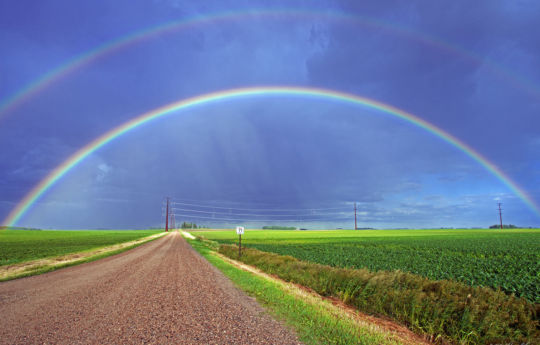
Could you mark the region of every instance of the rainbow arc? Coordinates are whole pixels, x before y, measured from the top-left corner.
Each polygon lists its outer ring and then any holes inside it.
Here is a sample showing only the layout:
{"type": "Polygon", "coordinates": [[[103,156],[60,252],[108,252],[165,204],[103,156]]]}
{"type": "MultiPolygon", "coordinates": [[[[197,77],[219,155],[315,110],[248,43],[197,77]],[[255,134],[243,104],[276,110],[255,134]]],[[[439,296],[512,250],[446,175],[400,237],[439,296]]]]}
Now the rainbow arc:
{"type": "Polygon", "coordinates": [[[242,88],[219,91],[181,100],[158,108],[142,114],[106,132],[78,150],[52,171],[28,193],[12,210],[2,224],[14,226],[45,193],[69,171],[80,163],[91,154],[128,132],[136,129],[156,119],[195,107],[227,100],[241,99],[253,97],[294,97],[315,98],[330,101],[335,101],[364,106],[390,115],[410,123],[427,131],[458,149],[477,162],[496,177],[511,190],[533,211],[540,217],[540,208],[526,192],[495,165],[465,143],[434,125],[414,115],[392,106],[378,101],[352,94],[327,89],[303,87],[277,86],[259,86],[261,87],[242,88]]]}
{"type": "Polygon", "coordinates": [[[75,56],[43,74],[26,85],[10,96],[0,101],[0,119],[4,117],[10,112],[66,77],[97,62],[101,59],[135,45],[167,34],[211,24],[220,24],[228,22],[245,22],[251,19],[292,19],[331,20],[341,23],[348,23],[387,33],[443,51],[476,64],[482,64],[486,66],[495,74],[536,97],[540,96],[540,88],[529,80],[512,72],[507,68],[461,47],[433,36],[398,25],[394,23],[337,11],[309,9],[298,9],[290,8],[273,10],[253,8],[254,9],[225,11],[194,16],[168,22],[134,31],[122,36],[107,41],[102,44],[75,56]]]}

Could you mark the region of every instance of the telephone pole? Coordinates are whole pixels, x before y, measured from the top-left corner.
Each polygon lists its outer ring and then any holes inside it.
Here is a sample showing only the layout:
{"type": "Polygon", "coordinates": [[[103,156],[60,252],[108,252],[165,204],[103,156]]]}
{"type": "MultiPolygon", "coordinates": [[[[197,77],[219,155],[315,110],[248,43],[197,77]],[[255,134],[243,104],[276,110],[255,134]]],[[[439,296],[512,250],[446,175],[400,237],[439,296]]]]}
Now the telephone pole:
{"type": "Polygon", "coordinates": [[[500,218],[500,227],[501,231],[503,229],[502,214],[501,204],[499,201],[498,205],[498,209],[500,218]]]}
{"type": "Polygon", "coordinates": [[[166,227],[165,231],[168,232],[168,228],[169,214],[169,197],[167,197],[166,212],[166,227]]]}
{"type": "Polygon", "coordinates": [[[357,230],[357,212],[356,201],[354,204],[354,214],[355,224],[355,228],[353,229],[357,230]]]}

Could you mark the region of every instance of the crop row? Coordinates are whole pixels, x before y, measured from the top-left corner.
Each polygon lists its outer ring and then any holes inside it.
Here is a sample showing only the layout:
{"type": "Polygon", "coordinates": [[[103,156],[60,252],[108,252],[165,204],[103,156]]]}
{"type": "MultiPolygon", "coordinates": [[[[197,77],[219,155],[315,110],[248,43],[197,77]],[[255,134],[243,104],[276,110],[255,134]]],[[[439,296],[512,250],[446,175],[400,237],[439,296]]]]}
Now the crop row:
{"type": "MultiPolygon", "coordinates": [[[[304,239],[298,237],[298,233],[275,232],[266,237],[259,232],[250,237],[248,232],[244,237],[243,244],[260,250],[294,257],[303,260],[336,267],[355,268],[366,268],[372,271],[390,271],[399,270],[420,275],[433,280],[443,279],[460,281],[471,286],[484,286],[502,290],[536,303],[540,301],[540,232],[509,232],[505,233],[487,232],[444,232],[439,236],[431,234],[427,236],[384,236],[385,232],[381,231],[381,236],[362,236],[361,232],[355,236],[343,236],[345,232],[307,233],[304,239]]],[[[203,236],[216,239],[221,243],[235,243],[234,236],[227,238],[218,234],[204,233],[203,236]]]]}
{"type": "Polygon", "coordinates": [[[134,240],[151,235],[157,231],[149,230],[117,231],[39,231],[15,230],[0,230],[0,266],[13,264],[26,261],[84,251],[96,248],[134,240]]]}
{"type": "Polygon", "coordinates": [[[448,280],[434,281],[412,274],[398,271],[388,272],[382,271],[374,272],[364,269],[351,269],[337,268],[299,260],[295,258],[256,250],[251,248],[245,249],[241,257],[238,257],[238,247],[229,245],[219,245],[219,252],[231,258],[238,260],[284,279],[310,288],[322,295],[337,298],[354,308],[370,314],[383,315],[405,324],[418,333],[427,335],[434,339],[447,341],[457,344],[536,343],[539,338],[539,327],[536,306],[522,298],[517,298],[489,288],[471,287],[465,284],[448,280]]]}

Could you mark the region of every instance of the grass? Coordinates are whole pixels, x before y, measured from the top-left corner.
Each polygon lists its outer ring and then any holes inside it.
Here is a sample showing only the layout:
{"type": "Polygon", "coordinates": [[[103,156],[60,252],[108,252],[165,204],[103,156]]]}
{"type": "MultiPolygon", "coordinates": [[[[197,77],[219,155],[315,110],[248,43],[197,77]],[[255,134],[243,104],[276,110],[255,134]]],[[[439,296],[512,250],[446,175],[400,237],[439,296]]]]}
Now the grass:
{"type": "Polygon", "coordinates": [[[471,287],[459,282],[451,281],[433,281],[414,274],[398,271],[389,272],[385,271],[371,272],[365,269],[344,269],[299,260],[293,257],[264,252],[249,248],[244,250],[242,256],[238,259],[238,247],[230,245],[220,245],[219,252],[231,258],[239,260],[288,281],[308,287],[324,296],[332,296],[340,299],[345,303],[367,313],[378,315],[384,315],[407,325],[418,333],[430,335],[434,339],[442,339],[459,344],[518,343],[535,343],[540,337],[537,306],[521,298],[517,298],[489,288],[471,287]]]}
{"type": "MultiPolygon", "coordinates": [[[[323,231],[247,231],[242,240],[243,245],[264,251],[293,256],[301,260],[343,268],[365,268],[371,271],[392,271],[397,270],[417,274],[432,280],[455,280],[471,286],[484,286],[502,290],[508,294],[514,294],[525,298],[532,302],[540,304],[540,231],[536,229],[496,230],[455,230],[399,230],[323,231]]],[[[237,242],[238,238],[234,231],[220,231],[192,232],[223,244],[232,244],[237,242]]]]}
{"type": "Polygon", "coordinates": [[[132,241],[161,232],[157,230],[97,231],[48,231],[0,230],[0,266],[11,265],[33,260],[59,256],[74,253],[87,251],[120,243],[132,241]]]}
{"type": "Polygon", "coordinates": [[[236,267],[216,256],[210,248],[201,241],[193,240],[188,240],[193,247],[211,263],[224,273],[232,282],[251,296],[255,297],[259,303],[263,305],[276,317],[295,329],[300,339],[306,344],[382,344],[400,344],[400,342],[387,334],[371,330],[367,327],[363,327],[351,320],[331,312],[325,306],[318,303],[312,303],[288,293],[280,284],[254,275],[236,267]]]}

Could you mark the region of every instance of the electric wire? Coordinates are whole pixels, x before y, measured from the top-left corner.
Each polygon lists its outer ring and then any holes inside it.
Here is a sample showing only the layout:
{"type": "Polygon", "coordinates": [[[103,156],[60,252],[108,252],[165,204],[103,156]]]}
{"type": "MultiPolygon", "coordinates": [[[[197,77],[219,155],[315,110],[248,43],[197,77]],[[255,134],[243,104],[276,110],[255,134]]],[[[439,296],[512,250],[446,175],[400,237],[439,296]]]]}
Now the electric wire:
{"type": "MultiPolygon", "coordinates": [[[[320,221],[324,219],[257,219],[235,218],[231,218],[209,217],[202,216],[183,214],[176,214],[175,212],[175,217],[186,217],[189,219],[197,219],[220,220],[231,221],[254,222],[301,222],[316,221],[320,221]]],[[[349,217],[341,217],[331,218],[332,220],[345,219],[350,219],[350,215],[349,217]]]]}
{"type": "Polygon", "coordinates": [[[345,212],[324,213],[320,213],[314,214],[315,213],[305,214],[264,214],[242,213],[235,213],[227,212],[211,211],[197,210],[193,209],[175,208],[171,208],[171,210],[176,211],[193,212],[198,213],[223,215],[246,216],[264,216],[268,217],[275,216],[291,217],[300,216],[328,216],[342,214],[345,212]]]}
{"type": "Polygon", "coordinates": [[[186,203],[171,201],[170,204],[171,205],[179,204],[180,205],[190,206],[202,208],[223,209],[230,210],[253,211],[291,211],[289,212],[298,211],[311,211],[338,210],[342,210],[349,209],[349,207],[343,206],[344,207],[326,208],[312,208],[290,209],[292,208],[284,209],[280,209],[258,208],[242,208],[234,207],[216,206],[212,206],[186,203]]]}

